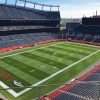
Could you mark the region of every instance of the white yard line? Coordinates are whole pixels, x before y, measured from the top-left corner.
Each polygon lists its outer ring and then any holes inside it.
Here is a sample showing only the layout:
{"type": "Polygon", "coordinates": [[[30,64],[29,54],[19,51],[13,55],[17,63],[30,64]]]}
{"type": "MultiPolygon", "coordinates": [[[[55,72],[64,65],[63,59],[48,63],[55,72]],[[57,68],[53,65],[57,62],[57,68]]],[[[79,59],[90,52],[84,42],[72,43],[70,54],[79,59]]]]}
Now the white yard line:
{"type": "MultiPolygon", "coordinates": [[[[87,56],[82,59],[81,59],[78,61],[68,66],[67,66],[63,69],[55,73],[44,79],[40,81],[35,84],[32,85],[32,87],[37,86],[43,83],[57,75],[72,67],[77,64],[83,61],[97,53],[100,52],[100,50],[98,50],[96,51],[91,54],[87,56]]],[[[22,91],[18,93],[16,93],[16,92],[12,90],[8,91],[10,93],[15,97],[17,97],[32,89],[33,88],[28,88],[26,89],[25,89],[22,91]]],[[[0,83],[0,85],[4,88],[8,88],[4,83],[0,83]]]]}
{"type": "Polygon", "coordinates": [[[1,57],[0,58],[11,57],[12,56],[19,55],[19,54],[32,51],[44,48],[55,45],[60,44],[62,44],[62,42],[58,43],[50,45],[49,45],[42,47],[37,48],[25,51],[13,54],[1,57]]]}
{"type": "MultiPolygon", "coordinates": [[[[25,51],[13,54],[1,57],[0,58],[10,57],[13,56],[18,55],[22,53],[28,52],[36,50],[43,48],[44,48],[55,45],[65,43],[63,42],[58,43],[60,42],[53,44],[42,47],[37,48],[25,51]]],[[[78,43],[70,42],[66,42],[69,43],[75,44],[86,45],[92,47],[97,47],[100,48],[97,46],[95,46],[87,44],[78,43]]]]}
{"type": "Polygon", "coordinates": [[[59,74],[68,69],[77,64],[86,59],[99,52],[100,52],[100,50],[96,50],[98,51],[94,52],[91,54],[87,56],[82,59],[81,59],[78,61],[68,66],[67,66],[63,69],[55,73],[44,79],[40,81],[33,85],[31,86],[37,86],[50,79],[59,74]]]}
{"type": "Polygon", "coordinates": [[[100,48],[100,46],[93,45],[82,43],[73,42],[69,42],[69,43],[76,44],[85,45],[91,47],[95,47],[100,48]]]}
{"type": "MultiPolygon", "coordinates": [[[[18,95],[16,92],[11,89],[6,90],[15,97],[19,96],[18,95]]],[[[2,82],[0,80],[0,86],[4,88],[4,89],[11,88],[9,87],[2,82]]]]}

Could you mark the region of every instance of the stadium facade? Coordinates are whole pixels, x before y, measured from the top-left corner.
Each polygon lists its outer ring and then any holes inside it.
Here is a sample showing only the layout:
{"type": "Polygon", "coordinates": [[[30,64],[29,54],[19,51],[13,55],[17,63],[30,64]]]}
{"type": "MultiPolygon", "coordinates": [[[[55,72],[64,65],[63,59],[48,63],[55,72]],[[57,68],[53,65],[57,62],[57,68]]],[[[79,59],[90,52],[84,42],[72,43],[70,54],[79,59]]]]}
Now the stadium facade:
{"type": "MultiPolygon", "coordinates": [[[[99,48],[100,44],[100,17],[96,16],[89,18],[83,17],[85,18],[80,19],[68,20],[66,23],[66,29],[64,30],[60,30],[60,23],[61,19],[60,15],[59,6],[47,5],[35,3],[25,0],[21,0],[19,1],[23,2],[24,6],[17,5],[18,0],[16,0],[14,5],[9,4],[8,5],[7,0],[2,4],[0,4],[0,53],[5,55],[0,57],[1,70],[0,75],[2,78],[1,80],[5,82],[4,78],[5,79],[9,79],[7,81],[7,85],[12,86],[13,83],[14,87],[17,86],[23,88],[24,88],[26,82],[29,86],[31,82],[31,87],[40,85],[40,83],[44,82],[50,78],[52,78],[56,76],[65,71],[70,68],[74,71],[72,67],[83,61],[88,65],[85,67],[89,67],[92,62],[88,64],[86,62],[87,58],[92,57],[92,56],[96,57],[95,54],[100,52],[99,48]],[[10,52],[8,51],[10,51],[18,49],[25,50],[21,48],[37,46],[37,45],[46,44],[46,46],[39,49],[40,48],[35,48],[33,51],[32,50],[19,52],[14,51],[18,53],[10,52]],[[69,41],[68,43],[66,42],[62,42],[54,44],[48,45],[47,44],[52,42],[57,42],[59,41],[69,41]],[[18,79],[20,80],[16,81],[13,77],[9,75],[13,73],[18,79]],[[27,3],[32,4],[32,8],[26,7],[27,3]],[[36,5],[42,6],[41,7],[41,9],[35,9],[36,5]],[[45,10],[44,11],[44,7],[49,7],[50,9],[49,11],[45,10]],[[57,11],[52,11],[52,7],[57,8],[57,11]],[[38,68],[35,67],[39,64],[44,64],[38,68]],[[19,78],[16,73],[17,71],[21,74],[19,78]],[[26,73],[25,80],[24,79],[24,75],[23,73],[26,73]],[[8,81],[10,80],[14,80],[14,83],[8,81]],[[85,45],[80,43],[91,44],[89,45],[85,45]],[[78,43],[79,47],[75,44],[73,43],[78,43]],[[28,62],[26,58],[30,58],[28,62]],[[47,49],[46,47],[50,47],[52,48],[47,49]],[[8,52],[8,55],[5,54],[5,52],[8,52]],[[49,60],[48,56],[52,57],[49,60]],[[82,48],[83,49],[85,49],[85,53],[84,50],[82,52],[82,48]],[[17,57],[12,57],[12,55],[14,55],[17,57]],[[48,68],[44,69],[46,65],[48,68]],[[20,81],[22,77],[22,84],[20,81]],[[31,71],[26,68],[32,69],[31,71]],[[71,51],[71,48],[75,48],[73,49],[71,51]],[[18,56],[17,54],[22,54],[18,56]],[[59,58],[57,61],[55,59],[59,58]],[[46,70],[51,70],[53,71],[48,71],[46,70]],[[33,79],[32,81],[33,77],[34,75],[34,81],[33,79]],[[32,51],[31,54],[29,51],[32,51]],[[42,49],[42,48],[46,48],[46,49],[42,49]],[[67,44],[68,48],[66,46],[67,44]],[[7,72],[4,71],[7,70],[7,72]],[[61,48],[64,47],[66,48],[61,48]],[[67,63],[65,62],[68,61],[67,63]],[[7,77],[5,76],[8,75],[7,77]],[[34,83],[37,82],[36,84],[34,83]]],[[[100,66],[99,63],[96,67],[91,70],[80,77],[76,79],[75,79],[69,84],[62,84],[65,86],[53,92],[48,94],[49,90],[47,92],[48,95],[45,95],[46,90],[44,90],[42,95],[38,94],[37,99],[43,100],[47,99],[54,100],[95,100],[99,98],[99,94],[100,90],[98,89],[99,85],[98,82],[100,78],[97,76],[100,72],[100,66]],[[92,83],[89,82],[92,81],[92,83]]],[[[9,87],[7,87],[7,91],[17,98],[18,96],[22,95],[22,98],[24,98],[23,94],[27,92],[28,90],[32,90],[29,87],[24,90],[19,90],[15,89],[15,93],[13,90],[9,91],[9,87]]],[[[76,67],[79,72],[74,72],[76,76],[80,71],[78,67],[76,67]]],[[[2,85],[3,87],[5,85],[1,81],[2,85]]],[[[43,88],[47,86],[49,85],[43,85],[43,88]]],[[[86,69],[83,66],[82,64],[82,69],[86,69]]],[[[95,62],[98,57],[93,61],[95,62]]],[[[50,86],[55,86],[55,84],[54,84],[50,86]]],[[[33,95],[32,93],[31,97],[31,99],[33,95]]],[[[52,87],[51,90],[54,89],[52,87]]],[[[25,48],[28,49],[30,48],[25,48]]]]}

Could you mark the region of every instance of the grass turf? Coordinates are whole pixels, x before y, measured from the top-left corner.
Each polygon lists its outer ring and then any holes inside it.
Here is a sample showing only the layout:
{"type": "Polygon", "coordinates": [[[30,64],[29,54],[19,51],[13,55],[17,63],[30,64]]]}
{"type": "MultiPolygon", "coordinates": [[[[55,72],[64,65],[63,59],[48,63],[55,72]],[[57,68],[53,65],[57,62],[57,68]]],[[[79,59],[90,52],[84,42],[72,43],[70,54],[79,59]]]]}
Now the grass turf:
{"type": "MultiPolygon", "coordinates": [[[[44,79],[57,72],[73,63],[74,63],[85,57],[98,50],[99,50],[99,47],[95,47],[87,45],[73,43],[67,42],[60,42],[56,43],[52,43],[44,45],[28,48],[23,49],[21,50],[17,50],[9,53],[3,54],[0,57],[3,57],[1,58],[0,59],[0,70],[7,72],[14,77],[15,80],[19,81],[25,86],[29,86],[44,79]]],[[[87,59],[75,65],[71,68],[68,69],[56,76],[43,83],[44,84],[55,84],[66,83],[76,75],[77,75],[84,70],[94,63],[98,60],[100,60],[100,52],[98,52],[87,59]]],[[[38,97],[38,95],[42,95],[47,93],[50,92],[58,87],[59,86],[45,86],[47,87],[34,88],[20,96],[16,98],[15,98],[10,94],[6,91],[4,91],[0,90],[0,92],[6,96],[8,100],[30,100],[38,97]],[[40,90],[40,94],[39,93],[40,90]]],[[[0,81],[4,82],[4,83],[10,87],[13,87],[13,80],[9,81],[4,80],[4,78],[0,77],[0,81]]],[[[22,89],[12,89],[17,92],[23,91],[22,90],[22,89]]]]}

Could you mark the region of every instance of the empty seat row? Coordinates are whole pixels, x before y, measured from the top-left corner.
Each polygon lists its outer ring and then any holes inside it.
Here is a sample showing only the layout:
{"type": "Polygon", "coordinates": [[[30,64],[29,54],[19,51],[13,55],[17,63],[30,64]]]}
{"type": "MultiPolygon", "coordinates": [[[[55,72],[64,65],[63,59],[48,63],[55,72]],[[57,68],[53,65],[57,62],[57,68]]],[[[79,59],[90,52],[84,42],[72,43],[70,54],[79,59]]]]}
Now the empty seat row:
{"type": "Polygon", "coordinates": [[[0,48],[5,48],[14,46],[18,46],[26,44],[34,43],[43,41],[50,40],[58,39],[59,38],[59,34],[55,33],[47,33],[43,32],[45,33],[32,33],[18,34],[8,35],[0,36],[0,48]]]}

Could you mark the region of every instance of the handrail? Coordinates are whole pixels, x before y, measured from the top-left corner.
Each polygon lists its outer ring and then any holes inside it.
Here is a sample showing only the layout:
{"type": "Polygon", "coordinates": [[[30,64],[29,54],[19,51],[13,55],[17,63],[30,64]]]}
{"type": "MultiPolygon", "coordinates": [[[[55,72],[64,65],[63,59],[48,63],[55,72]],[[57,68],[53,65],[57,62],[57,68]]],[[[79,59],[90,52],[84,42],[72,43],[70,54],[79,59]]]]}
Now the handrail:
{"type": "Polygon", "coordinates": [[[52,7],[61,7],[58,5],[49,5],[37,3],[31,1],[23,0],[18,0],[21,1],[34,4],[43,6],[52,7]]]}
{"type": "MultiPolygon", "coordinates": [[[[59,11],[60,6],[58,5],[52,5],[42,4],[30,1],[26,0],[15,0],[15,6],[17,6],[18,2],[19,1],[20,1],[24,2],[24,6],[23,7],[25,8],[27,4],[28,3],[33,4],[33,8],[35,9],[37,4],[38,5],[41,6],[41,10],[44,10],[44,7],[50,7],[50,11],[52,11],[52,8],[57,8],[57,11],[59,11]]],[[[5,4],[7,5],[8,4],[8,0],[5,0],[5,4]]]]}

